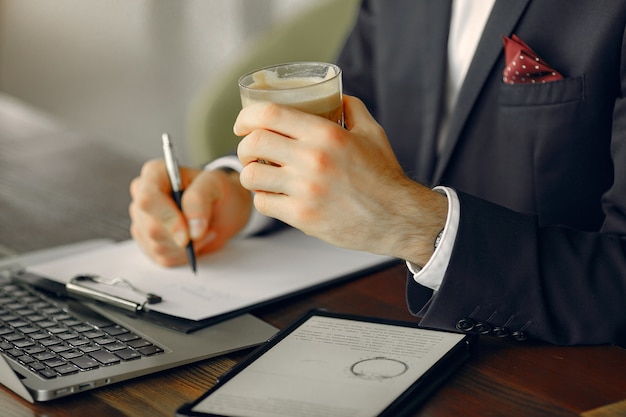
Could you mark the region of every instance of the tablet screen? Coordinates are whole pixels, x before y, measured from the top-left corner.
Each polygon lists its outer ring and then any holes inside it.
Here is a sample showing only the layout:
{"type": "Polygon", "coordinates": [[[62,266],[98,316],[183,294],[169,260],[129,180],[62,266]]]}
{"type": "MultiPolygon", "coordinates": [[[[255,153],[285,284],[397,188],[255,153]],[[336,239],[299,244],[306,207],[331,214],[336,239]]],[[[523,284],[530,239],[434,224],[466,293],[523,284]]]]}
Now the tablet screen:
{"type": "Polygon", "coordinates": [[[195,405],[190,411],[213,415],[249,417],[372,417],[377,416],[447,353],[463,340],[463,335],[391,324],[313,315],[266,352],[195,405]]]}

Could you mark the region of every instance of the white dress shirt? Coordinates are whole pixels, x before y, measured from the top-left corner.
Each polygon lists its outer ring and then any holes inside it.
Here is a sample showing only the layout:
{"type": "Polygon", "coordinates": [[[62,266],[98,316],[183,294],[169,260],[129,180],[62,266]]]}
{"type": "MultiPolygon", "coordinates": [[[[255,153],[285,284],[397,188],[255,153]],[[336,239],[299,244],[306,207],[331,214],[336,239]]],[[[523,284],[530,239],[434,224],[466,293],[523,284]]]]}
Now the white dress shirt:
{"type": "MultiPolygon", "coordinates": [[[[447,129],[449,116],[453,110],[460,90],[476,50],[479,41],[494,4],[496,0],[454,0],[452,4],[452,11],[448,44],[448,58],[446,112],[443,119],[439,137],[438,149],[441,150],[447,129]]],[[[444,191],[449,199],[448,215],[443,235],[435,251],[426,265],[422,268],[407,261],[407,266],[412,273],[416,282],[436,291],[440,286],[449,263],[458,228],[460,216],[460,207],[458,198],[455,191],[446,187],[436,187],[435,190],[444,191]]]]}

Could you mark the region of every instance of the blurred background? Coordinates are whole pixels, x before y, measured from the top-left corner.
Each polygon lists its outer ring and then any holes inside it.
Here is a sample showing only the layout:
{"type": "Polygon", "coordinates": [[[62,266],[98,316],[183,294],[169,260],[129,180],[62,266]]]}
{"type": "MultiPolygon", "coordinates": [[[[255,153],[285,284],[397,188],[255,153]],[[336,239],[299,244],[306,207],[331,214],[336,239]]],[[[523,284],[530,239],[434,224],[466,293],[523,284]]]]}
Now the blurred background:
{"type": "Polygon", "coordinates": [[[0,0],[0,90],[55,117],[62,122],[92,136],[117,143],[126,152],[144,158],[161,157],[160,132],[169,132],[176,141],[183,160],[188,158],[184,139],[189,107],[196,96],[218,74],[252,45],[254,40],[270,27],[304,12],[321,0],[0,0]]]}

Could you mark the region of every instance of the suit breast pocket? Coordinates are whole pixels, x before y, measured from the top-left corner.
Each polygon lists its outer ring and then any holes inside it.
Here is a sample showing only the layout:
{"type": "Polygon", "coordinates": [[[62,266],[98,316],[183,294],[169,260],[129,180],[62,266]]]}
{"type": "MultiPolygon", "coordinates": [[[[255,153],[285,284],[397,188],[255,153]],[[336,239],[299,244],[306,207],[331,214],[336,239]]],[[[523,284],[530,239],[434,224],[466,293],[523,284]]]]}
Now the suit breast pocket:
{"type": "Polygon", "coordinates": [[[520,84],[512,85],[503,83],[500,87],[499,100],[499,105],[504,106],[535,106],[561,104],[572,102],[580,101],[584,99],[584,75],[580,76],[541,84],[520,84]]]}
{"type": "Polygon", "coordinates": [[[609,166],[607,139],[610,135],[611,117],[598,109],[607,101],[598,102],[598,95],[585,91],[585,76],[574,77],[543,84],[499,85],[497,110],[494,115],[500,155],[505,155],[503,172],[512,173],[506,185],[512,191],[510,204],[538,214],[540,224],[566,224],[584,229],[594,229],[602,219],[599,191],[604,185],[604,179],[598,180],[596,173],[603,167],[609,166]]]}

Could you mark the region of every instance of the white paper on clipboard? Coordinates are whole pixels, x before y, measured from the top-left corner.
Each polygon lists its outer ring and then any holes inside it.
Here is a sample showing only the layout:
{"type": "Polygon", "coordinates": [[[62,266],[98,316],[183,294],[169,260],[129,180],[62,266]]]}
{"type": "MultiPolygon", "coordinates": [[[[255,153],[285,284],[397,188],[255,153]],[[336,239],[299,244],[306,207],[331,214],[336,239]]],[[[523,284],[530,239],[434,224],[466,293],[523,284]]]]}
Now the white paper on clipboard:
{"type": "MultiPolygon", "coordinates": [[[[263,303],[333,281],[357,272],[393,262],[392,258],[359,251],[341,249],[306,235],[296,229],[288,228],[282,231],[266,236],[232,240],[226,247],[215,253],[198,258],[198,275],[192,273],[188,265],[171,268],[161,267],[150,260],[133,240],[116,243],[82,253],[29,267],[27,271],[64,283],[78,275],[91,274],[109,278],[122,277],[143,291],[160,295],[163,299],[161,303],[145,306],[149,310],[191,320],[202,320],[263,303]]],[[[110,286],[99,290],[132,300],[141,300],[142,296],[124,287],[110,286]]]]}

